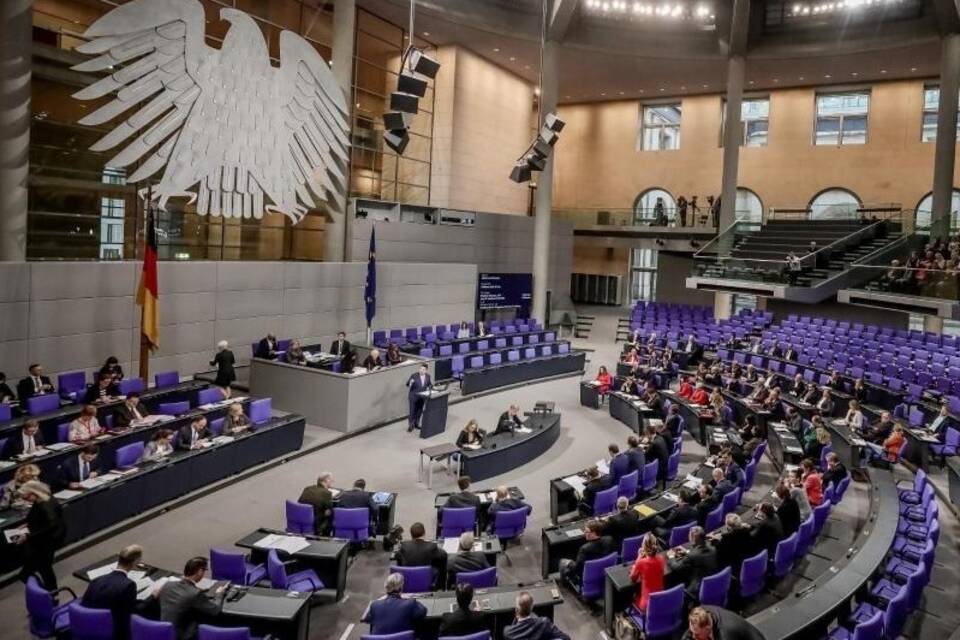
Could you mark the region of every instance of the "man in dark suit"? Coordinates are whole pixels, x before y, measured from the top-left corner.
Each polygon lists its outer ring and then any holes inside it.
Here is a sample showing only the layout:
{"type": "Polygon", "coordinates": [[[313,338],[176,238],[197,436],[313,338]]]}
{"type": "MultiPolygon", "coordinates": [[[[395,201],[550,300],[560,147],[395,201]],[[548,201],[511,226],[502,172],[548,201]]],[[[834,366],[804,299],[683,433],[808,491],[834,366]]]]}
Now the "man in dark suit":
{"type": "Polygon", "coordinates": [[[523,423],[519,416],[520,411],[518,406],[513,404],[509,406],[507,411],[503,412],[500,416],[494,434],[512,432],[517,428],[522,427],[523,423]]]}
{"type": "Polygon", "coordinates": [[[712,479],[711,483],[715,493],[721,500],[726,494],[735,490],[736,486],[731,483],[726,477],[722,467],[715,467],[712,472],[712,479]]]}
{"type": "Polygon", "coordinates": [[[130,616],[138,609],[137,584],[127,576],[142,559],[142,548],[138,545],[131,545],[121,550],[114,570],[91,581],[82,598],[81,606],[97,609],[110,609],[113,621],[114,638],[124,640],[130,637],[130,616]]]}
{"type": "Polygon", "coordinates": [[[428,372],[429,366],[425,363],[420,365],[418,373],[411,375],[407,382],[408,390],[409,413],[408,420],[409,422],[407,431],[410,432],[419,427],[419,422],[424,409],[426,400],[421,394],[428,391],[432,388],[432,383],[431,378],[428,372]]]}
{"type": "Polygon", "coordinates": [[[837,454],[833,452],[826,455],[827,468],[822,475],[821,481],[824,491],[832,484],[835,490],[838,489],[839,485],[848,475],[848,471],[845,466],[841,463],[837,454]]]}
{"type": "Polygon", "coordinates": [[[32,364],[29,368],[29,376],[20,380],[17,385],[17,394],[24,407],[28,398],[37,395],[49,394],[54,392],[54,388],[49,377],[43,375],[43,367],[39,364],[32,364]]]}
{"type": "Polygon", "coordinates": [[[585,563],[608,555],[616,550],[613,539],[609,536],[604,535],[604,523],[599,520],[591,520],[586,524],[585,538],[586,542],[581,546],[574,561],[566,560],[561,560],[560,571],[562,578],[573,585],[581,585],[585,563]]]}
{"type": "Polygon", "coordinates": [[[632,435],[627,438],[628,449],[626,454],[630,462],[630,466],[629,473],[637,469],[642,476],[644,466],[646,462],[644,449],[640,444],[638,436],[632,435]]]}
{"type": "Polygon", "coordinates": [[[489,564],[487,557],[482,551],[473,551],[475,539],[472,532],[463,532],[459,538],[457,553],[447,558],[447,585],[452,586],[456,584],[456,574],[466,572],[472,572],[488,568],[489,564]]]}
{"type": "Polygon", "coordinates": [[[702,483],[698,489],[698,493],[699,499],[696,504],[697,518],[699,526],[704,526],[709,513],[718,507],[721,503],[721,498],[717,495],[712,486],[708,483],[702,483]]]}
{"type": "Polygon", "coordinates": [[[791,492],[787,485],[780,483],[776,488],[776,494],[780,503],[776,510],[776,515],[780,522],[782,527],[784,536],[789,536],[799,529],[801,522],[801,513],[796,499],[791,496],[791,492]]]}
{"type": "Polygon", "coordinates": [[[602,475],[596,466],[591,466],[586,471],[586,480],[585,484],[578,507],[581,514],[590,516],[593,512],[593,506],[597,493],[611,487],[609,475],[602,475]]]}
{"type": "Polygon", "coordinates": [[[130,392],[123,403],[115,410],[115,421],[117,428],[128,428],[136,422],[149,416],[150,414],[145,405],[140,402],[140,394],[137,392],[130,392]]]}
{"type": "Polygon", "coordinates": [[[439,588],[440,578],[447,563],[447,554],[434,542],[424,540],[425,528],[421,522],[414,522],[410,528],[411,540],[401,542],[396,554],[396,561],[398,566],[408,567],[429,566],[434,569],[434,584],[439,588]]]}
{"type": "Polygon", "coordinates": [[[617,499],[616,505],[617,511],[605,521],[604,531],[605,535],[611,537],[618,548],[626,538],[636,536],[640,534],[642,528],[638,513],[633,509],[629,508],[629,502],[626,497],[622,496],[617,499]]]}
{"type": "Polygon", "coordinates": [[[533,610],[533,598],[529,593],[524,591],[517,596],[515,610],[515,621],[503,629],[503,640],[570,640],[569,636],[558,628],[550,618],[534,615],[533,610]]]}
{"type": "Polygon", "coordinates": [[[630,467],[630,461],[625,453],[621,453],[617,444],[613,443],[608,445],[608,453],[610,458],[609,465],[609,478],[610,486],[617,484],[621,478],[631,472],[630,467]]]}
{"type": "Polygon", "coordinates": [[[482,612],[471,609],[474,595],[474,590],[472,585],[465,583],[456,585],[456,593],[457,607],[454,611],[442,613],[439,631],[441,636],[466,636],[477,633],[490,630],[491,626],[482,612]]]}
{"type": "Polygon", "coordinates": [[[648,448],[646,453],[648,462],[654,459],[658,461],[658,481],[663,482],[666,478],[669,461],[669,457],[671,453],[666,441],[657,431],[653,425],[648,424],[645,429],[645,434],[649,443],[648,448]]]}
{"type": "Polygon", "coordinates": [[[797,352],[791,344],[783,354],[783,359],[790,361],[796,361],[798,357],[797,352]]]}
{"type": "Polygon", "coordinates": [[[674,450],[674,438],[672,433],[667,427],[665,421],[656,426],[656,432],[662,437],[666,444],[667,450],[672,453],[674,450]]]}
{"type": "Polygon", "coordinates": [[[892,414],[888,411],[882,411],[880,418],[877,422],[869,426],[863,433],[863,439],[874,444],[882,444],[891,434],[895,423],[893,419],[892,414]]]}
{"type": "Polygon", "coordinates": [[[305,487],[298,498],[298,502],[311,505],[314,511],[315,534],[324,535],[328,530],[332,518],[333,498],[331,490],[333,483],[332,472],[322,472],[318,477],[317,484],[305,487]]]}
{"type": "Polygon", "coordinates": [[[340,331],[337,335],[337,340],[331,343],[330,354],[342,357],[352,350],[352,347],[350,342],[346,340],[344,331],[340,331]]]}
{"type": "Polygon", "coordinates": [[[677,582],[682,581],[685,585],[684,590],[695,602],[699,596],[700,585],[703,578],[712,574],[718,570],[716,550],[706,542],[704,528],[695,525],[689,532],[688,540],[690,545],[685,555],[681,558],[670,562],[671,572],[676,572],[677,582]]]}
{"type": "Polygon", "coordinates": [[[511,497],[508,487],[502,485],[497,487],[495,502],[489,506],[487,517],[487,529],[492,533],[495,527],[496,514],[500,511],[512,511],[518,509],[526,509],[528,514],[532,511],[531,507],[518,498],[511,497]]]}
{"type": "Polygon", "coordinates": [[[695,608],[690,612],[688,629],[684,634],[682,640],[764,640],[764,636],[751,624],[737,614],[720,607],[704,605],[695,608]]]}
{"type": "Polygon", "coordinates": [[[725,519],[726,530],[720,537],[715,546],[717,553],[718,566],[730,566],[734,575],[738,575],[743,561],[746,557],[753,555],[759,550],[752,540],[750,527],[744,525],[737,513],[729,513],[725,519]]]}
{"type": "Polygon", "coordinates": [[[678,404],[675,403],[671,405],[664,423],[665,429],[673,437],[678,437],[682,436],[681,429],[681,424],[682,418],[680,415],[680,408],[678,404]]]}
{"type": "Polygon", "coordinates": [[[682,526],[696,521],[697,517],[697,509],[689,504],[689,496],[685,490],[681,490],[678,494],[677,503],[666,518],[658,516],[654,519],[654,532],[657,537],[663,540],[669,540],[671,532],[674,527],[682,526]]]}
{"type": "Polygon", "coordinates": [[[206,416],[195,416],[190,424],[183,427],[179,430],[176,442],[176,448],[180,450],[192,450],[202,447],[203,442],[210,439],[213,435],[207,426],[206,416]]]}
{"type": "Polygon", "coordinates": [[[343,508],[367,508],[371,509],[371,514],[374,507],[372,499],[372,494],[366,490],[366,484],[363,478],[355,480],[352,489],[343,491],[338,498],[338,507],[343,508]]]}
{"type": "Polygon", "coordinates": [[[157,595],[160,606],[160,620],[174,624],[178,640],[192,640],[197,637],[198,624],[211,620],[219,615],[223,605],[223,600],[226,592],[224,587],[220,587],[212,596],[199,588],[198,584],[204,577],[209,564],[205,557],[193,557],[185,564],[183,577],[179,580],[166,582],[157,595]]]}
{"type": "Polygon", "coordinates": [[[720,463],[724,470],[725,478],[735,487],[744,486],[745,478],[744,472],[740,466],[735,462],[731,450],[726,450],[720,457],[720,463]]]}
{"type": "Polygon", "coordinates": [[[21,428],[19,433],[10,437],[5,451],[0,453],[4,457],[11,458],[26,453],[31,453],[43,447],[43,438],[39,428],[39,424],[37,420],[31,418],[26,420],[21,428]]]}
{"type": "Polygon", "coordinates": [[[371,601],[363,615],[361,621],[370,624],[370,635],[387,635],[416,630],[418,623],[426,617],[427,611],[425,606],[416,599],[402,598],[402,593],[404,580],[402,574],[394,573],[387,576],[384,587],[385,595],[378,599],[371,601]]]}
{"type": "Polygon", "coordinates": [[[259,341],[254,356],[258,358],[273,360],[277,358],[277,341],[274,335],[268,333],[264,338],[259,341]]]}
{"type": "Polygon", "coordinates": [[[88,387],[83,398],[84,403],[89,404],[101,404],[107,402],[120,395],[118,386],[115,384],[113,374],[105,373],[100,375],[96,383],[88,387]]]}
{"type": "Polygon", "coordinates": [[[90,444],[83,447],[76,456],[69,456],[59,465],[60,475],[60,487],[78,491],[81,487],[81,483],[88,479],[95,478],[101,473],[101,467],[98,459],[99,449],[97,445],[90,444]]]}
{"type": "Polygon", "coordinates": [[[772,560],[777,545],[784,537],[784,530],[782,524],[779,520],[772,504],[766,502],[759,504],[758,513],[759,523],[750,534],[754,552],[766,548],[772,560]]]}
{"type": "Polygon", "coordinates": [[[471,483],[469,476],[462,476],[458,478],[457,484],[460,491],[449,495],[444,505],[445,508],[465,508],[472,507],[476,508],[479,516],[481,501],[478,495],[469,490],[471,483]]]}

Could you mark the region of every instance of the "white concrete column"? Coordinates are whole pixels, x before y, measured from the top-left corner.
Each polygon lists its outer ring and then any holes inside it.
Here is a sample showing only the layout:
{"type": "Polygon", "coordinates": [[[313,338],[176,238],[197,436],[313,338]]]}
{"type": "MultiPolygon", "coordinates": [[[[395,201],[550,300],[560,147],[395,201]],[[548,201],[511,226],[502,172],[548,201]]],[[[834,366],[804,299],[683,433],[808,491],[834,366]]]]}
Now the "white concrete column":
{"type": "Polygon", "coordinates": [[[26,237],[28,202],[29,149],[31,112],[32,0],[1,0],[0,5],[0,261],[24,261],[26,257],[26,237]]]}
{"type": "MultiPolygon", "coordinates": [[[[334,5],[332,57],[332,72],[345,97],[351,116],[350,129],[353,129],[352,115],[354,107],[352,82],[353,81],[356,10],[355,0],[336,0],[334,5]]],[[[347,238],[346,231],[348,227],[346,217],[350,177],[348,167],[344,167],[344,173],[347,177],[347,183],[332,205],[328,207],[329,215],[325,225],[325,246],[324,257],[325,261],[341,262],[345,260],[347,238]]]]}
{"type": "Polygon", "coordinates": [[[931,236],[936,237],[948,237],[950,229],[950,214],[952,198],[957,137],[958,81],[960,81],[960,34],[952,33],[944,36],[941,41],[940,85],[935,148],[931,222],[931,236]]]}
{"type": "Polygon", "coordinates": [[[725,229],[735,221],[736,194],[738,183],[738,171],[739,153],[742,140],[741,117],[745,72],[745,60],[743,56],[736,55],[729,58],[728,65],[723,144],[722,184],[721,193],[720,230],[725,229]]]}
{"type": "Polygon", "coordinates": [[[720,292],[715,292],[714,297],[714,320],[725,320],[730,318],[732,313],[733,294],[720,292]]]}
{"type": "MultiPolygon", "coordinates": [[[[546,301],[549,278],[550,232],[552,209],[553,153],[546,161],[545,169],[537,175],[537,186],[535,198],[535,216],[533,262],[533,317],[541,321],[544,325],[548,324],[546,301]]],[[[545,44],[543,54],[542,84],[540,98],[541,114],[546,114],[556,109],[558,84],[557,61],[557,43],[548,40],[545,44]]]]}

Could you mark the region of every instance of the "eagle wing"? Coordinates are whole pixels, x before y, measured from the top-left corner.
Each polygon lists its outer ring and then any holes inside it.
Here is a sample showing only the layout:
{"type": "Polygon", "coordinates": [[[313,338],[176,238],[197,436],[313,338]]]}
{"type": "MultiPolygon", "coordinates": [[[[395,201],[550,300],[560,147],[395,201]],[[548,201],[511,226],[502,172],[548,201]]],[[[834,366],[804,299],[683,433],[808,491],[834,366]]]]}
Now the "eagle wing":
{"type": "Polygon", "coordinates": [[[92,40],[76,48],[79,52],[98,56],[73,67],[76,71],[91,72],[109,70],[123,64],[118,70],[74,94],[74,99],[91,100],[116,92],[115,99],[83,118],[79,124],[98,125],[107,122],[135,106],[145,104],[92,146],[92,151],[104,151],[114,148],[138,132],[143,132],[107,162],[107,166],[124,167],[144,158],[143,164],[128,178],[128,182],[135,183],[152,175],[164,167],[177,138],[178,133],[202,89],[197,80],[197,70],[204,58],[216,52],[204,43],[205,16],[203,6],[196,0],[134,0],[111,11],[91,25],[84,35],[92,40]]]}
{"type": "Polygon", "coordinates": [[[327,64],[310,44],[293,32],[283,31],[280,36],[280,96],[284,125],[288,133],[285,148],[280,149],[283,170],[274,174],[286,184],[278,185],[276,191],[283,192],[293,187],[299,200],[308,207],[312,205],[311,193],[319,200],[334,208],[338,207],[336,194],[346,189],[347,181],[344,169],[348,161],[349,133],[349,109],[342,91],[327,64]]]}

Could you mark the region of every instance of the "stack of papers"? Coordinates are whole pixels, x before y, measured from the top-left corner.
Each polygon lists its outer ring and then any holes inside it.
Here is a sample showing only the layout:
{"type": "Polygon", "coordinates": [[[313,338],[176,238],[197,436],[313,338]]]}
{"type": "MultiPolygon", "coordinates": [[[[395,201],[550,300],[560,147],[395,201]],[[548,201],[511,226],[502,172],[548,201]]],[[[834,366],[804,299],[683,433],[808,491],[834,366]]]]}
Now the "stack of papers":
{"type": "Polygon", "coordinates": [[[562,479],[565,482],[573,488],[578,494],[582,494],[582,493],[585,488],[585,484],[582,478],[578,475],[574,475],[562,479]]]}
{"type": "Polygon", "coordinates": [[[516,433],[526,434],[532,432],[532,429],[525,427],[517,427],[515,430],[516,433]]]}
{"type": "Polygon", "coordinates": [[[564,530],[564,534],[568,537],[573,538],[578,537],[584,535],[583,529],[577,527],[575,528],[564,530]]]}
{"type": "Polygon", "coordinates": [[[138,589],[137,600],[145,600],[153,594],[159,591],[166,583],[179,581],[179,577],[175,576],[167,576],[157,580],[153,580],[149,578],[145,578],[137,584],[138,589]],[[141,590],[141,584],[143,588],[141,590]]]}
{"type": "Polygon", "coordinates": [[[91,581],[108,574],[115,570],[117,568],[117,564],[118,563],[114,562],[88,571],[87,574],[88,579],[91,581]]]}
{"type": "Polygon", "coordinates": [[[89,478],[80,483],[80,487],[83,489],[91,489],[96,488],[104,484],[104,480],[98,477],[99,478],[89,478]]]}
{"type": "Polygon", "coordinates": [[[233,442],[235,438],[231,436],[222,435],[214,438],[212,443],[219,444],[224,444],[228,443],[233,442]]]}
{"type": "Polygon", "coordinates": [[[61,501],[68,500],[81,494],[83,492],[79,491],[66,489],[53,494],[53,498],[54,497],[61,501]]]}
{"type": "Polygon", "coordinates": [[[282,550],[289,554],[293,554],[311,545],[305,538],[297,536],[290,536],[275,534],[269,534],[255,543],[254,546],[261,548],[282,550]]]}
{"type": "Polygon", "coordinates": [[[609,465],[607,461],[603,459],[597,461],[596,465],[602,476],[603,475],[609,475],[609,465]]]}
{"type": "Polygon", "coordinates": [[[442,542],[442,547],[445,553],[450,554],[458,552],[459,548],[459,538],[444,538],[442,542]]]}
{"type": "Polygon", "coordinates": [[[45,449],[46,448],[53,451],[61,451],[70,449],[78,447],[75,444],[67,442],[59,442],[45,445],[45,449]]]}
{"type": "Polygon", "coordinates": [[[50,453],[50,449],[39,447],[41,448],[36,448],[33,452],[29,453],[23,453],[17,456],[17,459],[21,461],[28,460],[32,458],[40,457],[46,455],[50,453]]]}

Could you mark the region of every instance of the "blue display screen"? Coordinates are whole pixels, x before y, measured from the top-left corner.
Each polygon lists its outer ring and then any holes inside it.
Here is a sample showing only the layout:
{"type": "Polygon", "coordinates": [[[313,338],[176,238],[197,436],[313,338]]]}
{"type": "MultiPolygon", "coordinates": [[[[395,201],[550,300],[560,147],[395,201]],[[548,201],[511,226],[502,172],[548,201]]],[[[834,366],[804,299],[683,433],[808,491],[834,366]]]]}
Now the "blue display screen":
{"type": "Polygon", "coordinates": [[[478,309],[507,308],[529,308],[532,300],[532,273],[480,273],[478,277],[478,309]]]}

